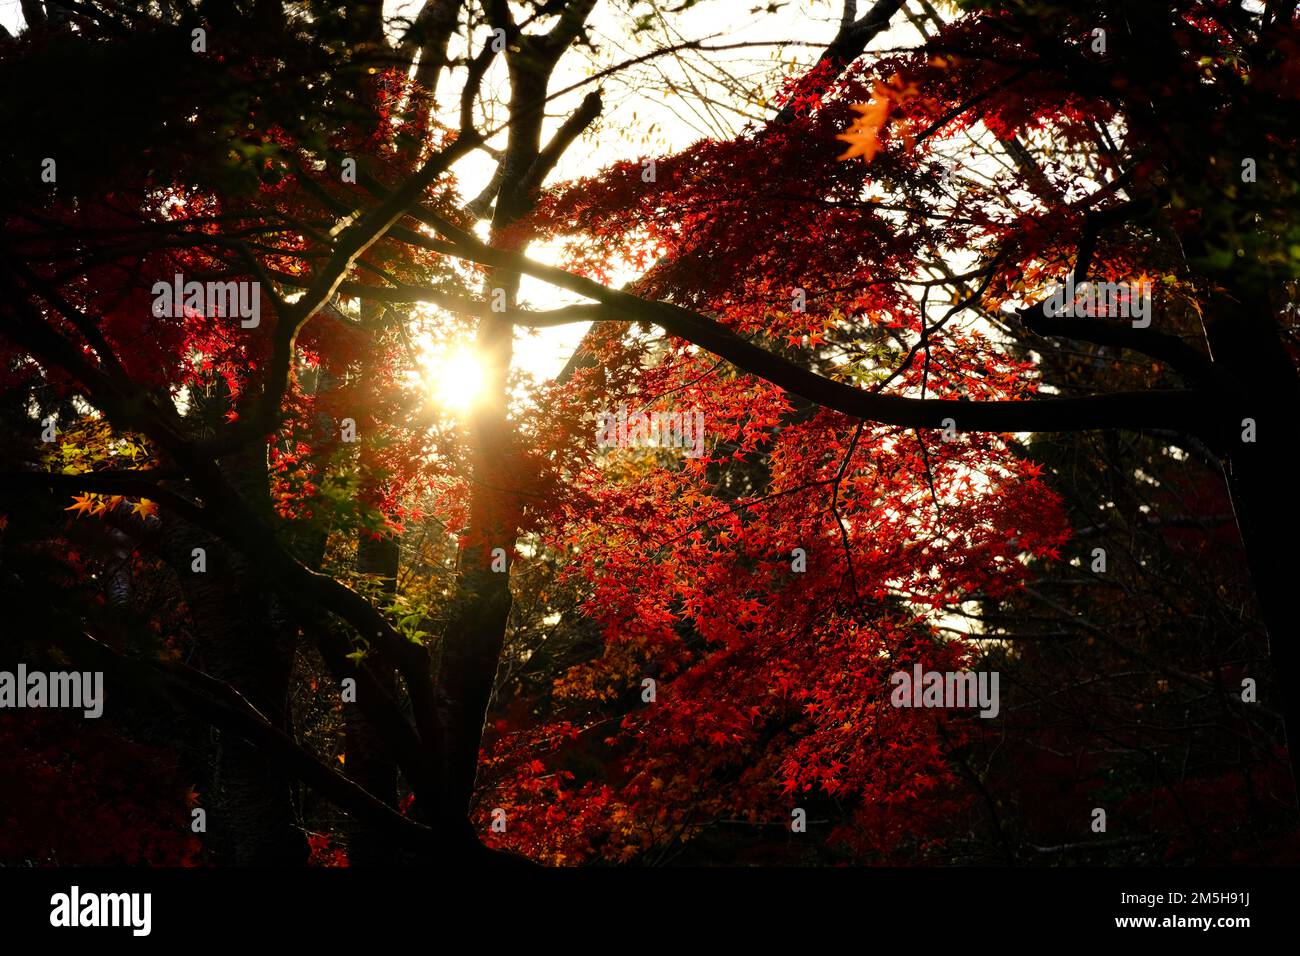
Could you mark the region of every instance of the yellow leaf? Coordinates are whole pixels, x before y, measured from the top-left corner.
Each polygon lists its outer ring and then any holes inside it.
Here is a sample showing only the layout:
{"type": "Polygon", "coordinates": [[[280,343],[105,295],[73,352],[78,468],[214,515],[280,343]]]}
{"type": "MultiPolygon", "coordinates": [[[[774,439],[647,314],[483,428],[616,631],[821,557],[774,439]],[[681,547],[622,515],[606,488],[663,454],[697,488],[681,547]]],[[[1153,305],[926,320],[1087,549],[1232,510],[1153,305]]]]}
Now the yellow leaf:
{"type": "Polygon", "coordinates": [[[144,518],[156,515],[158,510],[157,504],[148,499],[142,498],[132,506],[132,514],[138,515],[144,518]]]}

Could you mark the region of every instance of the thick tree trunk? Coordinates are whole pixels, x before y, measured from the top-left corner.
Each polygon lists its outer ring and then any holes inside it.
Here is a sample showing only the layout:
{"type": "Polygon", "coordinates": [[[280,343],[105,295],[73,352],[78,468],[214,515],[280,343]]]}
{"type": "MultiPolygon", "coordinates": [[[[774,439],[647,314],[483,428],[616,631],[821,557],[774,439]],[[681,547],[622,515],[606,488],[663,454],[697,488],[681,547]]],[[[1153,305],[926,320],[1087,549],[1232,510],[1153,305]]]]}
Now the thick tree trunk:
{"type": "Polygon", "coordinates": [[[488,315],[482,322],[479,343],[492,383],[474,420],[473,480],[467,545],[460,552],[456,603],[443,636],[438,668],[443,734],[441,787],[437,810],[439,820],[455,841],[470,836],[466,817],[473,792],[480,746],[510,611],[509,562],[518,538],[518,499],[509,489],[518,479],[510,465],[515,459],[505,408],[505,379],[509,368],[512,327],[488,315]]]}
{"type": "MultiPolygon", "coordinates": [[[[514,327],[504,316],[485,308],[478,330],[478,349],[486,380],[480,403],[471,423],[472,475],[468,539],[460,554],[457,595],[452,617],[442,636],[438,669],[438,689],[443,729],[441,777],[436,810],[438,822],[456,846],[482,861],[487,858],[468,820],[484,727],[510,614],[509,563],[518,539],[522,509],[519,493],[521,461],[508,415],[508,379],[512,357],[514,327]]],[[[507,58],[511,81],[510,134],[501,165],[490,243],[502,245],[508,230],[533,207],[533,191],[563,151],[599,111],[599,98],[589,98],[543,150],[542,137],[547,88],[554,65],[566,46],[578,36],[595,0],[570,0],[551,33],[544,37],[519,37],[507,58]]],[[[514,309],[519,275],[490,269],[484,284],[484,302],[493,303],[497,289],[504,291],[507,309],[514,309]]],[[[527,237],[512,236],[512,248],[526,247],[527,237]]],[[[489,19],[495,26],[507,12],[489,11],[489,19]]]]}
{"type": "MultiPolygon", "coordinates": [[[[170,515],[162,526],[162,541],[179,575],[192,620],[197,658],[206,672],[234,687],[278,727],[288,730],[288,692],[296,632],[275,611],[271,595],[248,562],[208,534],[170,515]],[[194,548],[205,549],[206,571],[193,571],[194,548]]],[[[213,776],[200,800],[207,813],[207,844],[216,860],[239,865],[303,865],[309,851],[295,811],[291,778],[249,743],[232,735],[217,737],[213,776]]],[[[265,447],[257,443],[221,461],[226,476],[254,507],[270,512],[265,447]]],[[[225,399],[220,395],[206,399],[220,407],[225,399]]]]}
{"type": "MultiPolygon", "coordinates": [[[[273,622],[268,598],[244,561],[206,534],[169,519],[168,544],[180,559],[182,585],[193,624],[197,655],[205,671],[234,687],[280,728],[287,728],[287,696],[293,649],[283,630],[273,622]],[[206,549],[207,570],[203,573],[189,572],[190,554],[197,546],[206,549]]],[[[213,776],[200,803],[207,811],[208,836],[205,840],[218,860],[240,865],[300,865],[307,860],[307,846],[294,814],[290,779],[254,747],[236,736],[223,735],[218,739],[213,776]]]]}
{"type": "MultiPolygon", "coordinates": [[[[457,607],[445,633],[439,671],[442,704],[443,740],[443,785],[437,806],[440,822],[455,843],[469,835],[466,818],[473,792],[484,724],[504,639],[511,602],[507,574],[494,572],[482,566],[483,549],[467,548],[462,554],[462,568],[457,607]]],[[[507,552],[514,546],[513,539],[502,543],[507,552]]]]}
{"type": "MultiPolygon", "coordinates": [[[[437,810],[439,821],[455,841],[476,841],[467,816],[472,798],[482,737],[510,612],[509,563],[517,542],[520,504],[513,489],[519,481],[516,450],[508,417],[508,379],[513,347],[513,324],[486,308],[479,325],[478,351],[487,379],[471,424],[472,478],[468,542],[459,555],[459,576],[455,609],[443,636],[438,671],[443,730],[443,770],[437,810]]],[[[541,151],[542,104],[549,72],[512,68],[511,137],[502,161],[502,178],[493,219],[493,242],[528,209],[529,197],[521,187],[541,151]]],[[[508,309],[514,306],[519,277],[492,269],[484,283],[484,300],[491,304],[496,289],[504,290],[508,309]]]]}
{"type": "MultiPolygon", "coordinates": [[[[390,756],[379,732],[354,704],[345,706],[346,733],[344,750],[347,775],[375,797],[391,807],[397,807],[397,766],[390,756]]],[[[399,557],[399,540],[392,536],[373,538],[362,536],[358,542],[356,563],[358,571],[364,574],[380,576],[385,594],[395,594],[399,557]]],[[[394,865],[400,860],[398,850],[389,839],[353,819],[347,827],[348,858],[351,866],[371,866],[394,865]]],[[[397,698],[396,672],[386,670],[375,675],[381,685],[393,698],[397,698]]]]}
{"type": "Polygon", "coordinates": [[[1300,473],[1300,377],[1282,345],[1266,300],[1231,300],[1218,296],[1212,303],[1205,330],[1217,371],[1223,372],[1222,386],[1231,398],[1230,407],[1224,407],[1223,448],[1227,480],[1261,614],[1268,633],[1271,661],[1280,699],[1275,705],[1283,713],[1293,775],[1300,782],[1300,687],[1296,683],[1300,660],[1294,630],[1294,602],[1299,566],[1295,552],[1300,543],[1300,507],[1296,500],[1297,477],[1300,473]],[[1253,420],[1254,438],[1247,434],[1253,420]]]}

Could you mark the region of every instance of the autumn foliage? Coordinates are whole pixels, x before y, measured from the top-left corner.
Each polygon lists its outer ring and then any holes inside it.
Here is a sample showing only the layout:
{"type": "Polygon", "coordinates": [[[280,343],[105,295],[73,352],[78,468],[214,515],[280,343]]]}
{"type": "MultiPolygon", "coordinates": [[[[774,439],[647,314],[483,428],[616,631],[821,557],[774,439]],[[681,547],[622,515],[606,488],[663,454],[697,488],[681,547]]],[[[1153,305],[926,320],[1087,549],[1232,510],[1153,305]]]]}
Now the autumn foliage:
{"type": "MultiPolygon", "coordinates": [[[[450,644],[466,620],[488,621],[477,580],[493,547],[510,555],[507,611],[468,821],[484,846],[547,864],[1057,862],[1088,838],[1089,810],[1109,806],[1122,862],[1291,862],[1296,856],[1294,793],[1279,719],[1241,709],[1241,680],[1267,674],[1264,629],[1214,454],[1199,461],[1171,429],[1005,431],[910,427],[846,414],[625,312],[599,316],[564,375],[541,382],[506,363],[495,411],[462,417],[431,399],[423,353],[492,338],[485,290],[511,272],[463,238],[476,224],[454,169],[441,172],[349,259],[309,315],[296,315],[364,215],[471,137],[445,116],[418,111],[432,96],[405,67],[368,68],[299,19],[263,25],[245,44],[192,55],[165,91],[128,65],[150,50],[171,64],[190,24],[159,20],[98,52],[119,96],[135,96],[160,127],[131,130],[141,149],[66,160],[57,190],[9,180],[0,213],[5,298],[0,351],[7,486],[0,522],[2,585],[27,633],[2,650],[72,661],[87,636],[124,660],[158,665],[101,728],[0,714],[0,863],[188,865],[240,859],[226,821],[210,842],[188,828],[195,805],[240,812],[239,774],[275,767],[300,863],[346,865],[348,826],[321,780],[372,785],[393,826],[449,827],[440,787],[421,776],[441,712],[412,673],[455,702],[450,644]],[[1003,674],[1002,716],[890,705],[890,676],[919,664],[927,671],[996,670],[1003,674]],[[703,414],[706,452],[600,446],[594,418],[615,408],[703,414]],[[261,282],[257,329],[195,309],[160,316],[150,287],[177,275],[261,282]],[[345,675],[369,677],[406,726],[361,733],[338,685],[345,675]],[[302,758],[289,761],[280,737],[206,728],[232,706],[196,672],[234,689],[302,758]],[[172,726],[144,702],[159,697],[187,714],[172,726]],[[191,548],[206,547],[209,579],[195,583],[191,548]],[[1091,569],[1099,540],[1112,558],[1104,578],[1091,569]],[[347,157],[362,157],[360,181],[338,175],[347,157]],[[808,833],[789,830],[794,808],[806,812],[808,833]],[[40,439],[45,417],[57,420],[58,441],[40,439]],[[360,557],[386,547],[390,568],[360,557]]],[[[573,180],[529,184],[488,233],[494,250],[546,245],[564,271],[653,303],[713,320],[720,332],[857,393],[970,403],[1033,403],[1098,391],[1171,389],[1183,371],[1108,345],[1076,353],[1018,318],[1081,261],[1097,280],[1153,284],[1165,334],[1191,341],[1227,266],[1275,293],[1295,276],[1296,20],[1236,30],[1226,3],[1171,2],[1134,15],[1164,38],[1145,59],[1120,55],[1142,36],[1116,27],[1117,3],[1081,9],[969,4],[913,49],[803,67],[772,90],[774,118],[666,155],[629,157],[573,180]],[[1281,170],[1248,197],[1253,233],[1234,217],[1242,148],[1281,170]],[[1097,15],[1115,44],[1104,57],[1090,47],[1097,15]]],[[[0,48],[0,80],[48,79],[51,102],[86,111],[88,21],[77,33],[29,32],[0,48]]],[[[5,146],[4,168],[36,169],[51,144],[37,129],[5,146]]],[[[511,291],[522,327],[533,311],[511,291]]]]}

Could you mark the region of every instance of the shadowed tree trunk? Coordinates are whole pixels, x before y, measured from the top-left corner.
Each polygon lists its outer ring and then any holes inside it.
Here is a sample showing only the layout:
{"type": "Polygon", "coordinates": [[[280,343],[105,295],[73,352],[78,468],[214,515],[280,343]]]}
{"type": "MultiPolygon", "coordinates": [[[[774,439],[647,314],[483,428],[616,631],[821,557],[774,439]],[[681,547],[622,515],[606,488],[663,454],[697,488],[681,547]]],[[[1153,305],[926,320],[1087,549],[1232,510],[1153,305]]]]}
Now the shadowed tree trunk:
{"type": "MultiPolygon", "coordinates": [[[[379,732],[355,705],[345,703],[345,764],[347,775],[388,806],[397,807],[397,768],[379,732]]],[[[363,534],[358,542],[356,561],[358,572],[381,578],[383,593],[390,596],[396,592],[396,579],[399,563],[399,542],[396,536],[371,537],[363,534]]],[[[398,861],[398,851],[392,842],[363,823],[351,819],[347,829],[348,859],[352,866],[392,865],[398,861]]],[[[397,694],[397,676],[392,670],[373,668],[375,677],[386,692],[396,700],[397,694]]]]}
{"type": "Polygon", "coordinates": [[[1206,332],[1216,369],[1222,373],[1222,385],[1233,401],[1225,411],[1223,450],[1228,486],[1269,641],[1270,655],[1281,698],[1275,705],[1283,712],[1293,773],[1300,782],[1300,690],[1294,682],[1300,662],[1293,630],[1293,605],[1298,566],[1295,555],[1300,538],[1300,510],[1295,503],[1295,476],[1300,468],[1300,376],[1282,344],[1269,302],[1263,296],[1214,296],[1206,313],[1206,332]]]}
{"type": "MultiPolygon", "coordinates": [[[[249,563],[214,538],[175,517],[163,522],[163,546],[173,557],[192,619],[197,656],[206,672],[234,687],[281,730],[288,730],[288,684],[293,661],[295,632],[273,613],[271,597],[249,563]],[[205,550],[206,570],[200,573],[192,570],[194,548],[205,550]]],[[[200,798],[207,811],[208,842],[217,858],[239,865],[301,865],[307,861],[307,844],[294,812],[290,778],[260,750],[234,735],[219,735],[209,802],[200,798]]],[[[252,502],[269,509],[265,448],[258,443],[222,461],[224,472],[252,502]]]]}

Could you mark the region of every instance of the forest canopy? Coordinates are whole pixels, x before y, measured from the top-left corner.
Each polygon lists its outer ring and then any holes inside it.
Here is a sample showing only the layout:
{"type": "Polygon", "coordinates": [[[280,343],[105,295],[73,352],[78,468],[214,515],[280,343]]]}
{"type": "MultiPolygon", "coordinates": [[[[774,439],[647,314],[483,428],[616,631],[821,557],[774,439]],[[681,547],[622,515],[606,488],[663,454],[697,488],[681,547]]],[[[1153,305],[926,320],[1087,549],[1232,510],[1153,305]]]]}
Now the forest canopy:
{"type": "Polygon", "coordinates": [[[9,618],[0,648],[0,863],[9,865],[1206,864],[1297,862],[1297,653],[1291,627],[1300,443],[1299,11],[1274,0],[736,3],[731,0],[426,0],[405,4],[262,0],[24,0],[0,44],[0,595],[9,618]],[[86,690],[102,678],[102,711],[56,703],[86,690]]]}

